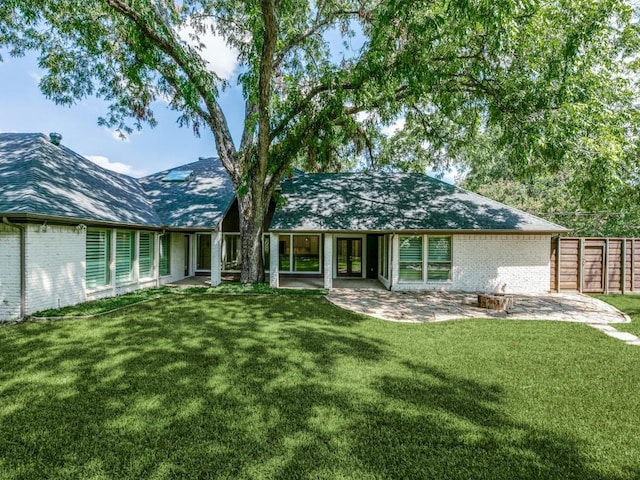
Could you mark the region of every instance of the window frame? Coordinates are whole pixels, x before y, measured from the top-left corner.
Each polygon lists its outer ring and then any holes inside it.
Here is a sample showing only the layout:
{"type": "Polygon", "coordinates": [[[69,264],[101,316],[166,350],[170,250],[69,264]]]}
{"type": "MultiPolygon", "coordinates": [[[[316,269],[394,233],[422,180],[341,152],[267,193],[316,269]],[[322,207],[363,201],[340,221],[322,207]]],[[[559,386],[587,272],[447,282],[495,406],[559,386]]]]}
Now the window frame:
{"type": "Polygon", "coordinates": [[[159,238],[158,266],[158,276],[163,277],[171,275],[171,233],[162,233],[159,238]],[[164,265],[166,262],[166,271],[164,265]]]}
{"type": "Polygon", "coordinates": [[[238,232],[223,232],[222,236],[221,255],[221,270],[224,272],[240,272],[241,270],[242,251],[241,238],[241,234],[238,232]],[[228,269],[226,266],[227,262],[226,258],[227,250],[227,241],[231,237],[237,240],[237,263],[240,268],[234,269],[228,269]]]}
{"type": "Polygon", "coordinates": [[[147,279],[154,278],[155,268],[155,233],[151,232],[139,232],[138,237],[138,269],[139,279],[147,279]],[[148,250],[147,254],[143,256],[143,248],[142,241],[143,237],[148,237],[148,250]],[[143,263],[148,265],[147,269],[143,272],[143,263]]]}
{"type": "MultiPolygon", "coordinates": [[[[282,269],[280,261],[280,252],[278,260],[279,272],[284,273],[307,275],[313,275],[322,273],[323,265],[323,238],[321,233],[287,233],[278,235],[278,243],[285,237],[289,238],[289,251],[288,255],[289,265],[289,269],[282,269]],[[295,256],[294,237],[318,237],[318,270],[295,270],[295,256]]],[[[280,250],[278,246],[278,253],[280,250]]]]}
{"type": "Polygon", "coordinates": [[[136,249],[135,238],[135,234],[133,231],[125,230],[116,230],[115,238],[116,236],[115,261],[115,271],[114,276],[116,285],[120,285],[135,282],[134,273],[135,249],[136,249]],[[128,258],[128,273],[125,277],[121,272],[119,275],[119,262],[121,265],[124,259],[120,259],[119,245],[120,241],[119,236],[126,235],[128,236],[129,251],[128,258]]]}
{"type": "Polygon", "coordinates": [[[451,235],[427,235],[426,262],[426,282],[451,282],[453,269],[453,239],[451,235]],[[430,242],[436,239],[448,239],[448,254],[449,260],[430,260],[429,249],[430,242]],[[430,278],[429,273],[431,265],[448,265],[448,273],[447,278],[430,278]]]}
{"type": "Polygon", "coordinates": [[[87,290],[93,290],[111,286],[111,231],[107,229],[92,228],[88,228],[85,235],[85,286],[87,290]],[[104,238],[103,251],[102,251],[104,264],[102,266],[104,283],[94,283],[90,281],[89,274],[88,243],[89,235],[94,233],[104,234],[104,238]]]}
{"type": "Polygon", "coordinates": [[[402,283],[423,283],[425,279],[424,269],[425,263],[424,255],[425,251],[424,246],[424,235],[415,234],[413,235],[399,235],[398,248],[398,281],[402,283]],[[402,260],[402,247],[403,239],[419,239],[420,256],[420,260],[402,260]],[[413,270],[420,273],[420,278],[402,278],[402,264],[419,264],[421,268],[413,270]]]}

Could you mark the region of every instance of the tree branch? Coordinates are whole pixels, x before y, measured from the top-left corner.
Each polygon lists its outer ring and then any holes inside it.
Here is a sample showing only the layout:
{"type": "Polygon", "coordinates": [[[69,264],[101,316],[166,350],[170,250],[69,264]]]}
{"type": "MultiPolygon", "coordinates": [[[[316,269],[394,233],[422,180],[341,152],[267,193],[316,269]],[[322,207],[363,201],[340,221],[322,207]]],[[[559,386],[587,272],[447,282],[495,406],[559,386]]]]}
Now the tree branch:
{"type": "MultiPolygon", "coordinates": [[[[236,153],[224,113],[217,102],[209,85],[201,81],[202,77],[192,63],[194,59],[175,37],[174,33],[169,25],[161,20],[158,25],[153,25],[140,13],[121,0],[107,0],[107,4],[116,11],[131,21],[162,51],[172,59],[192,82],[206,106],[209,113],[209,118],[202,118],[209,124],[215,139],[220,158],[235,184],[239,185],[241,176],[234,161],[236,153]],[[153,27],[158,26],[164,31],[166,39],[153,27]]],[[[211,77],[217,79],[214,73],[210,73],[211,77]]]]}
{"type": "Polygon", "coordinates": [[[270,108],[272,89],[272,81],[274,69],[274,54],[278,38],[278,28],[275,10],[274,0],[261,0],[260,4],[262,12],[262,16],[264,24],[264,32],[262,49],[259,68],[258,93],[258,103],[257,107],[258,115],[258,143],[257,147],[258,161],[258,178],[262,179],[266,178],[269,159],[269,150],[271,142],[271,131],[270,127],[271,121],[270,112],[270,108]]]}
{"type": "Polygon", "coordinates": [[[330,25],[340,16],[358,16],[362,15],[362,10],[342,10],[329,13],[324,19],[321,19],[322,9],[322,5],[320,5],[314,22],[307,30],[301,33],[289,41],[276,56],[274,63],[275,67],[278,68],[286,56],[295,46],[299,45],[311,36],[319,32],[321,29],[330,25]]]}

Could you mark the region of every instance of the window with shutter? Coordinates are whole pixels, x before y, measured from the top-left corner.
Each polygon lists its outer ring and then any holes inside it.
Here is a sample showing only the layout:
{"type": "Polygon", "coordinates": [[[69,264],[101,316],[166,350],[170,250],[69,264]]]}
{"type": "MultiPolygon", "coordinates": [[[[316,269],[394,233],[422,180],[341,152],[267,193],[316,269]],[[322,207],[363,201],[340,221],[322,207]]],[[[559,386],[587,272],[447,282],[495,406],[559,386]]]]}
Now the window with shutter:
{"type": "Polygon", "coordinates": [[[423,278],[423,265],[422,236],[401,236],[399,239],[400,246],[399,265],[399,276],[400,280],[411,281],[421,281],[423,278]]]}
{"type": "Polygon", "coordinates": [[[128,232],[118,231],[116,234],[116,283],[121,283],[133,280],[133,264],[134,242],[134,236],[133,232],[128,232]]]}
{"type": "Polygon", "coordinates": [[[170,234],[167,233],[160,237],[159,267],[159,272],[161,276],[165,276],[170,274],[170,234]]]}
{"type": "Polygon", "coordinates": [[[451,274],[451,237],[442,237],[428,236],[428,252],[427,275],[427,280],[450,280],[451,274]]]}
{"type": "Polygon", "coordinates": [[[151,233],[141,232],[139,235],[139,278],[148,278],[153,276],[154,243],[154,235],[151,233]]]}
{"type": "Polygon", "coordinates": [[[90,289],[102,286],[108,285],[110,281],[109,275],[110,237],[109,232],[105,230],[100,230],[88,229],[86,233],[86,287],[90,289]]]}

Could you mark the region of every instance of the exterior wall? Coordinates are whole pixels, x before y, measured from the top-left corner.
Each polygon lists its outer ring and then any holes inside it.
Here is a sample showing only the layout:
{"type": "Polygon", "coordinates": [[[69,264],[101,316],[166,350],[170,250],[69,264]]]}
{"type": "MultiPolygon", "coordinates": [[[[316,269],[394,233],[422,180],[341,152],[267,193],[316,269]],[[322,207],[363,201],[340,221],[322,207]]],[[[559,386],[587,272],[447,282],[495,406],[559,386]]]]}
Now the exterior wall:
{"type": "MultiPolygon", "coordinates": [[[[550,235],[472,234],[452,235],[452,275],[449,281],[429,281],[406,283],[398,280],[398,257],[399,247],[398,236],[394,234],[393,249],[393,290],[440,290],[482,292],[494,292],[536,294],[550,292],[550,235]]],[[[423,258],[426,262],[426,251],[423,258]]]]}
{"type": "Polygon", "coordinates": [[[85,230],[72,226],[67,226],[28,224],[25,231],[26,237],[26,262],[26,314],[31,314],[43,310],[77,304],[85,300],[85,230]]]}
{"type": "Polygon", "coordinates": [[[0,223],[0,322],[12,320],[18,318],[20,314],[20,234],[18,230],[0,223]]]}

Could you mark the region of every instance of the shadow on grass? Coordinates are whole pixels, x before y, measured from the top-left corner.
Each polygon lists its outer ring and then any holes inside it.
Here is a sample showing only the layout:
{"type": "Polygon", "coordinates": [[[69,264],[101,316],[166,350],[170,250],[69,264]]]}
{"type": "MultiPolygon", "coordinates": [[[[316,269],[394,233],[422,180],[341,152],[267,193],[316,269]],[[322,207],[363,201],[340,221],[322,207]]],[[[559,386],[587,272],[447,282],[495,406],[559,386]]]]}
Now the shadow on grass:
{"type": "Polygon", "coordinates": [[[576,441],[510,420],[501,403],[502,387],[454,376],[420,361],[401,361],[386,341],[360,328],[364,318],[336,309],[321,298],[200,296],[178,302],[171,298],[160,299],[103,319],[25,325],[0,332],[0,478],[56,478],[408,478],[549,478],[592,479],[605,477],[590,468],[576,441]]]}

